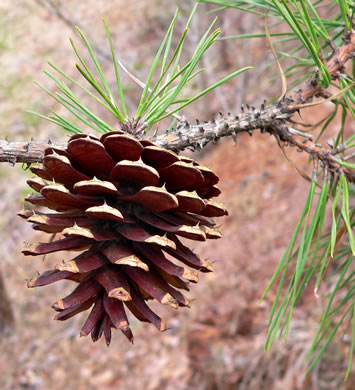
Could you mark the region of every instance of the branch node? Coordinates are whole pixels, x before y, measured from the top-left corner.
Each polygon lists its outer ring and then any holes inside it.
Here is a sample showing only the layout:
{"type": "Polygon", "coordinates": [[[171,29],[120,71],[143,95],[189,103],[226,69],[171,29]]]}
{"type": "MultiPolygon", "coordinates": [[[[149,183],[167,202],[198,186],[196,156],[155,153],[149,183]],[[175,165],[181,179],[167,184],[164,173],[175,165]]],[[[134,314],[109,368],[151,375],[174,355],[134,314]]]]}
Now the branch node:
{"type": "Polygon", "coordinates": [[[10,166],[14,167],[15,166],[17,161],[16,156],[9,156],[8,158],[8,162],[10,166]]]}

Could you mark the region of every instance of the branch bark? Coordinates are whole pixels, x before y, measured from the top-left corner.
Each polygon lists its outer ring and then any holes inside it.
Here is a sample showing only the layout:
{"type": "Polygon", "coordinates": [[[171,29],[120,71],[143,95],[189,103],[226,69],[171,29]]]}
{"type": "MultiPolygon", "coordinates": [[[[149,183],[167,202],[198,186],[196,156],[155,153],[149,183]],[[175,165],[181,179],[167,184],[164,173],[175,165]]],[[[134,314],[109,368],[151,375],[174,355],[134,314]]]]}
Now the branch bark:
{"type": "Polygon", "coordinates": [[[0,140],[0,162],[8,162],[9,164],[14,166],[17,163],[27,163],[29,164],[43,161],[44,154],[44,150],[50,146],[54,146],[60,149],[65,149],[67,143],[56,143],[54,144],[50,141],[46,143],[44,142],[37,142],[33,140],[26,142],[10,142],[7,140],[0,140]]]}

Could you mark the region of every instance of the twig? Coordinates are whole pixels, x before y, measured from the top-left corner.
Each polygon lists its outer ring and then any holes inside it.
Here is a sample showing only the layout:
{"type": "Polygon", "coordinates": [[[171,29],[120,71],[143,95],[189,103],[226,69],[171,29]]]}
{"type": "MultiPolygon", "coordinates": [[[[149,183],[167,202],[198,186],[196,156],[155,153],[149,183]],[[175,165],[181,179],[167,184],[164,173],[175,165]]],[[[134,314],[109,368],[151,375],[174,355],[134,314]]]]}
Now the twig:
{"type": "Polygon", "coordinates": [[[282,130],[282,127],[278,129],[277,134],[280,138],[280,140],[286,143],[290,146],[296,146],[300,150],[306,152],[319,161],[325,166],[328,167],[329,171],[335,172],[342,173],[346,176],[349,181],[355,183],[355,170],[350,169],[345,167],[340,164],[338,159],[332,154],[332,149],[326,151],[321,145],[313,143],[311,140],[307,139],[306,142],[297,138],[289,132],[289,130],[286,125],[282,130]]]}
{"type": "MultiPolygon", "coordinates": [[[[291,146],[295,146],[328,165],[331,170],[336,171],[342,171],[350,181],[355,182],[355,172],[349,169],[342,167],[332,153],[332,149],[326,150],[320,146],[315,144],[309,139],[302,136],[302,141],[295,137],[293,129],[290,130],[286,123],[292,113],[283,112],[284,108],[273,105],[264,108],[246,112],[238,116],[221,117],[220,119],[210,121],[202,124],[190,125],[187,121],[172,132],[163,134],[153,137],[152,141],[164,148],[178,152],[187,148],[195,150],[200,150],[212,141],[218,141],[221,137],[232,136],[236,137],[239,133],[248,132],[251,136],[253,131],[259,129],[263,132],[267,132],[277,137],[282,142],[291,146]]],[[[24,163],[43,162],[45,148],[53,147],[61,149],[66,149],[66,143],[43,143],[34,141],[26,142],[18,142],[0,141],[0,162],[8,162],[13,165],[16,163],[24,163]]]]}
{"type": "Polygon", "coordinates": [[[347,161],[352,159],[355,158],[355,152],[353,152],[353,153],[343,158],[343,161],[347,161]]]}
{"type": "Polygon", "coordinates": [[[50,142],[37,142],[33,140],[26,142],[10,142],[6,140],[0,140],[0,162],[7,162],[14,166],[17,163],[27,163],[29,164],[37,162],[42,162],[44,155],[44,150],[50,146],[54,146],[61,149],[65,149],[67,143],[59,143],[53,144],[50,142]]]}
{"type": "MultiPolygon", "coordinates": [[[[350,31],[352,32],[348,32],[344,39],[344,44],[340,47],[336,49],[331,59],[326,63],[326,67],[329,73],[332,78],[336,78],[337,72],[341,70],[344,66],[346,62],[354,56],[355,52],[355,30],[350,31]]],[[[295,99],[298,104],[302,104],[310,100],[315,96],[321,94],[325,94],[321,87],[318,83],[318,74],[316,74],[306,82],[304,87],[299,90],[295,95],[295,99]]],[[[294,107],[291,106],[288,108],[292,109],[294,107]]]]}

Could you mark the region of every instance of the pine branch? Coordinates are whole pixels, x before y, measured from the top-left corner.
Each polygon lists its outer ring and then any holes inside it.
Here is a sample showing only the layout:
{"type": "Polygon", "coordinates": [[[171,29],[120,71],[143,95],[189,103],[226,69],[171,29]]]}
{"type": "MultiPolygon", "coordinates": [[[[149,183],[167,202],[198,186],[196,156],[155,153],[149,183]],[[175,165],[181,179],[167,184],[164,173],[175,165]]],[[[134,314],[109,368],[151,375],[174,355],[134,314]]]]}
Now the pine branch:
{"type": "Polygon", "coordinates": [[[46,149],[52,146],[61,149],[65,149],[67,143],[53,143],[49,140],[46,142],[37,142],[32,139],[31,141],[27,142],[10,142],[6,139],[7,140],[0,140],[0,162],[7,162],[14,167],[16,163],[25,163],[29,164],[43,161],[45,148],[46,149]]]}
{"type": "MultiPolygon", "coordinates": [[[[349,181],[355,182],[355,173],[350,169],[341,166],[335,156],[336,152],[330,148],[326,150],[321,145],[312,143],[310,135],[295,130],[287,125],[287,120],[292,117],[293,112],[289,110],[281,103],[257,109],[253,108],[237,116],[231,115],[207,122],[190,125],[187,121],[172,132],[153,137],[152,141],[161,147],[178,152],[188,148],[195,150],[201,150],[209,143],[218,141],[221,137],[232,136],[236,142],[237,134],[247,131],[251,136],[253,131],[259,129],[263,133],[268,133],[275,136],[278,140],[286,146],[295,146],[299,149],[311,155],[328,166],[330,171],[341,173],[345,174],[349,181]]],[[[38,142],[32,140],[28,142],[12,142],[0,140],[0,162],[9,162],[12,166],[16,163],[27,163],[42,162],[45,149],[52,147],[60,149],[66,149],[66,143],[38,142]]]]}
{"type": "MultiPolygon", "coordinates": [[[[329,167],[330,171],[344,174],[350,182],[355,182],[355,172],[341,165],[335,156],[336,150],[326,149],[320,145],[312,143],[310,135],[292,129],[288,124],[293,115],[301,110],[303,103],[311,101],[313,97],[321,94],[321,88],[317,81],[317,74],[311,78],[292,96],[269,106],[262,104],[260,108],[256,108],[247,106],[247,111],[242,104],[242,113],[238,115],[230,115],[202,123],[197,120],[197,125],[191,125],[186,121],[171,132],[154,137],[153,141],[158,145],[170,150],[178,152],[187,148],[194,150],[200,150],[212,141],[218,141],[221,137],[231,136],[236,140],[237,135],[242,132],[247,132],[251,135],[254,130],[259,129],[263,133],[267,132],[275,136],[277,140],[285,146],[295,146],[316,158],[329,167]]],[[[6,140],[0,142],[0,162],[8,162],[13,165],[17,163],[26,163],[43,162],[44,150],[49,147],[54,147],[64,149],[67,145],[63,143],[55,144],[32,141],[28,142],[10,142],[6,140]]],[[[332,57],[326,64],[328,70],[332,78],[336,79],[347,61],[355,56],[355,30],[344,36],[344,44],[335,51],[332,57]]]]}
{"type": "MultiPolygon", "coordinates": [[[[355,58],[355,31],[354,29],[351,31],[346,33],[344,37],[343,44],[341,47],[335,49],[332,58],[326,63],[326,67],[330,75],[333,80],[339,78],[343,72],[345,63],[349,60],[355,58]]],[[[310,100],[315,96],[322,94],[322,89],[318,82],[318,73],[317,73],[305,83],[304,87],[297,91],[296,96],[296,100],[298,104],[302,104],[310,100]]]]}

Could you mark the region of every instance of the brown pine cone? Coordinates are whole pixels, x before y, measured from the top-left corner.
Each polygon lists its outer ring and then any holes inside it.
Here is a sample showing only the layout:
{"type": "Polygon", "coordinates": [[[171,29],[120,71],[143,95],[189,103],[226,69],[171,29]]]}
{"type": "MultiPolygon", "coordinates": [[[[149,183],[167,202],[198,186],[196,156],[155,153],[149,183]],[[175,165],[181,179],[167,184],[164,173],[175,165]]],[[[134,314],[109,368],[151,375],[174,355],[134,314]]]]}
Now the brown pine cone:
{"type": "Polygon", "coordinates": [[[150,322],[161,331],[166,329],[165,323],[145,302],[151,298],[175,308],[189,305],[189,301],[179,290],[188,290],[188,282],[197,283],[198,271],[207,272],[212,270],[211,265],[200,258],[180,241],[179,237],[201,241],[220,238],[221,234],[212,218],[228,214],[224,206],[210,199],[220,194],[217,184],[218,178],[214,172],[192,160],[159,147],[146,140],[141,141],[122,131],[114,131],[97,138],[91,135],[77,134],[71,137],[65,151],[50,148],[45,151],[44,164],[30,168],[37,177],[27,182],[39,195],[27,196],[26,201],[38,206],[48,207],[56,212],[43,212],[31,210],[23,210],[18,214],[32,223],[35,230],[60,234],[60,238],[52,242],[32,244],[23,250],[24,255],[42,255],[58,251],[75,250],[83,252],[70,261],[60,264],[28,282],[29,287],[43,286],[64,279],[75,281],[78,285],[70,295],[56,302],[51,306],[58,312],[54,319],[65,320],[92,307],[91,311],[81,330],[81,336],[90,334],[94,342],[104,334],[107,345],[111,342],[111,327],[120,329],[131,342],[133,337],[126,314],[125,308],[141,321],[150,322]],[[170,258],[178,259],[182,264],[176,265],[170,258]]]}

